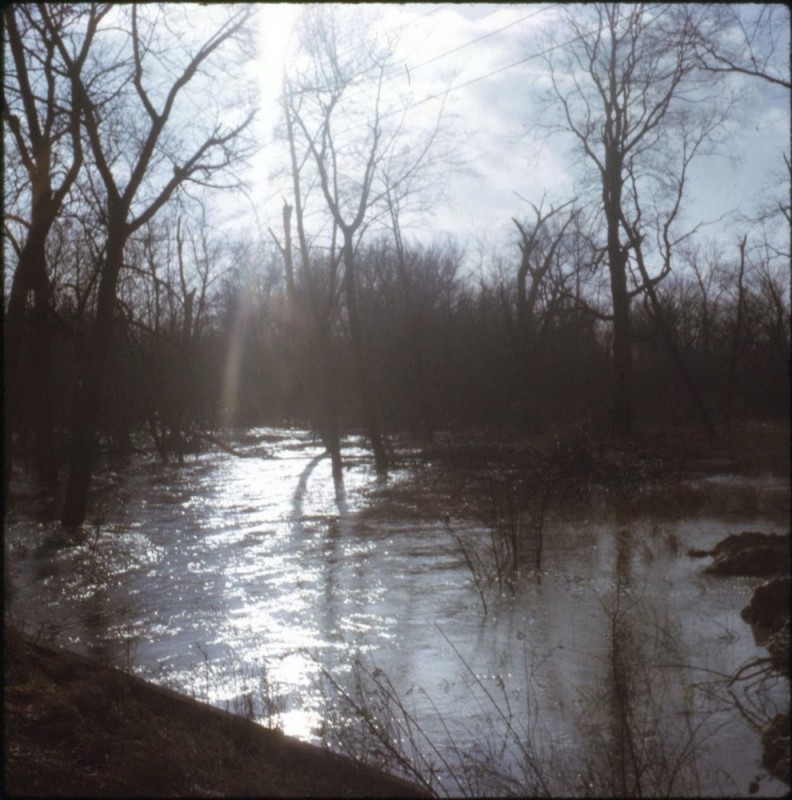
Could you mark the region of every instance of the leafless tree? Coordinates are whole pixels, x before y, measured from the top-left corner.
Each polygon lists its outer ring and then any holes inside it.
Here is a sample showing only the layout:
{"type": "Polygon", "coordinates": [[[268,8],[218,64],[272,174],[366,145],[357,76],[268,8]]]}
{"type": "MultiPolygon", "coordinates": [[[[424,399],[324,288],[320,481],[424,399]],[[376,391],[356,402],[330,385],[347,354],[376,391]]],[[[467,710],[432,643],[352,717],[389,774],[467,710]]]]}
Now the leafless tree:
{"type": "Polygon", "coordinates": [[[98,24],[110,9],[108,5],[85,8],[57,5],[47,11],[34,5],[8,4],[4,10],[4,34],[11,60],[5,63],[2,100],[4,121],[8,132],[7,175],[21,168],[28,187],[20,193],[19,202],[27,199],[28,209],[19,208],[17,201],[6,205],[5,234],[14,247],[15,264],[4,322],[5,443],[4,454],[4,496],[6,500],[13,465],[14,431],[19,403],[19,368],[28,295],[33,294],[33,357],[36,381],[30,401],[38,408],[36,459],[42,487],[53,492],[58,474],[49,418],[48,353],[49,278],[46,249],[49,233],[84,163],[80,131],[80,102],[74,87],[66,77],[66,69],[57,42],[73,44],[69,54],[68,70],[79,79],[90,52],[98,24]],[[13,222],[22,234],[14,235],[13,222]]]}
{"type": "Polygon", "coordinates": [[[415,210],[426,210],[430,202],[437,200],[442,191],[444,177],[455,165],[452,153],[453,144],[443,126],[444,110],[441,106],[433,127],[425,132],[417,141],[418,151],[405,160],[404,151],[388,153],[389,158],[379,165],[379,174],[384,191],[384,202],[387,209],[387,223],[393,239],[398,277],[408,319],[409,340],[415,372],[415,381],[420,401],[421,429],[424,440],[432,440],[435,412],[429,388],[424,356],[424,343],[420,332],[419,313],[415,281],[408,264],[408,246],[405,235],[405,219],[415,210]]]}
{"type": "Polygon", "coordinates": [[[630,435],[633,429],[633,368],[630,307],[632,299],[651,290],[669,272],[668,247],[672,242],[671,224],[677,217],[688,162],[724,113],[712,95],[714,76],[702,80],[695,45],[702,35],[714,40],[720,25],[709,7],[594,4],[566,12],[566,25],[575,37],[560,53],[549,56],[553,89],[563,116],[563,127],[573,134],[587,161],[596,169],[606,236],[602,247],[610,279],[613,344],[613,430],[620,435],[630,435]],[[647,227],[651,227],[660,240],[661,262],[654,276],[646,268],[647,227]],[[655,198],[652,203],[638,203],[642,195],[655,198]],[[637,269],[638,280],[631,283],[631,269],[637,269]]]}
{"type": "Polygon", "coordinates": [[[214,99],[214,107],[206,108],[207,100],[212,101],[210,67],[227,72],[231,64],[217,60],[227,47],[243,39],[254,9],[249,6],[229,8],[213,33],[203,41],[190,41],[196,34],[188,28],[182,7],[134,6],[116,9],[115,25],[99,31],[124,54],[124,61],[111,60],[107,50],[92,66],[91,78],[79,74],[74,57],[48,11],[43,16],[64,64],[82,113],[82,123],[91,155],[106,234],[95,316],[74,406],[67,491],[61,519],[64,525],[79,525],[84,521],[94,460],[96,426],[99,420],[101,388],[111,332],[116,311],[118,279],[124,265],[124,251],[130,236],[154,218],[176,192],[189,183],[208,187],[240,161],[244,154],[242,137],[254,114],[231,108],[214,99]],[[189,89],[201,85],[204,113],[187,121],[189,89]],[[94,86],[104,83],[112,86],[112,102],[103,108],[97,105],[94,86]],[[122,116],[129,124],[120,126],[122,116]]]}
{"type": "Polygon", "coordinates": [[[333,224],[325,281],[320,280],[318,265],[311,248],[306,227],[306,195],[310,193],[310,185],[304,190],[306,163],[310,156],[310,151],[298,152],[296,118],[303,100],[294,96],[289,83],[285,79],[282,103],[294,206],[290,205],[284,200],[283,213],[283,242],[271,231],[283,257],[286,274],[290,327],[290,345],[296,348],[298,362],[305,367],[307,382],[317,384],[317,394],[319,398],[318,425],[322,439],[331,458],[333,478],[337,493],[343,492],[343,465],[339,424],[338,395],[333,328],[338,312],[340,254],[336,252],[337,225],[333,224]],[[296,220],[297,237],[305,296],[299,304],[294,288],[295,276],[293,237],[291,232],[292,212],[296,220]]]}
{"type": "Polygon", "coordinates": [[[696,31],[695,52],[700,68],[713,73],[727,73],[740,74],[759,79],[788,90],[792,89],[792,83],[789,79],[789,36],[790,22],[788,6],[775,3],[759,4],[723,4],[716,7],[716,11],[722,18],[721,24],[729,35],[716,38],[709,36],[705,30],[696,31]]]}
{"type": "Polygon", "coordinates": [[[433,133],[417,141],[407,136],[407,111],[401,99],[386,101],[386,83],[394,71],[392,48],[371,36],[357,14],[354,20],[336,10],[315,8],[306,13],[302,36],[303,58],[289,87],[289,112],[301,137],[301,146],[308,152],[317,176],[322,197],[338,237],[344,272],[344,289],[351,346],[368,436],[378,472],[387,471],[388,459],[371,381],[366,342],[359,307],[356,254],[363,232],[386,213],[388,196],[393,210],[396,197],[401,197],[415,174],[424,167],[435,139],[433,133]]]}
{"type": "Polygon", "coordinates": [[[221,246],[208,220],[205,207],[199,203],[197,210],[176,207],[152,220],[131,239],[127,252],[125,274],[119,284],[118,304],[123,320],[124,334],[136,358],[140,381],[139,388],[150,433],[160,456],[166,463],[173,454],[182,464],[187,442],[199,434],[192,419],[198,355],[210,312],[210,290],[223,274],[221,246]]]}
{"type": "Polygon", "coordinates": [[[535,334],[537,305],[543,285],[555,263],[559,248],[570,226],[576,220],[577,212],[572,208],[552,230],[550,221],[575,201],[569,201],[560,206],[552,207],[546,213],[542,207],[531,204],[534,212],[534,218],[529,225],[514,218],[512,219],[520,234],[519,248],[521,256],[517,276],[517,304],[516,308],[518,332],[518,346],[521,351],[530,346],[535,334]]]}

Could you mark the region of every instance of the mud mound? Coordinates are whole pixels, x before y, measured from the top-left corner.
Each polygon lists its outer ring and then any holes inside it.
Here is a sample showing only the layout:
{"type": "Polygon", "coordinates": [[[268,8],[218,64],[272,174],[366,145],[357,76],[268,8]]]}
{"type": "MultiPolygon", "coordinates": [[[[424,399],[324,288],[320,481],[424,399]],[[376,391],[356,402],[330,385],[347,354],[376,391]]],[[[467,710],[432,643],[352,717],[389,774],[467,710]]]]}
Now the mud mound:
{"type": "Polygon", "coordinates": [[[779,714],[769,723],[765,727],[762,732],[763,755],[762,764],[773,776],[789,785],[790,781],[790,752],[792,744],[790,736],[790,723],[789,712],[783,714],[779,714]]]}
{"type": "MultiPolygon", "coordinates": [[[[757,587],[750,602],[741,612],[742,618],[751,626],[756,643],[769,651],[771,668],[789,678],[790,672],[789,656],[790,642],[790,577],[787,575],[773,578],[757,587]]],[[[763,766],[775,777],[790,784],[790,743],[789,712],[775,716],[762,730],[763,766]]]]}
{"type": "Polygon", "coordinates": [[[697,550],[688,551],[691,557],[713,556],[714,561],[703,571],[708,574],[722,576],[766,577],[789,574],[790,564],[789,536],[748,531],[730,535],[709,551],[697,550]]]}
{"type": "Polygon", "coordinates": [[[789,675],[790,617],[790,576],[784,576],[775,578],[760,585],[755,591],[749,604],[741,612],[742,618],[751,625],[757,645],[764,647],[769,651],[774,668],[783,674],[789,675]]]}

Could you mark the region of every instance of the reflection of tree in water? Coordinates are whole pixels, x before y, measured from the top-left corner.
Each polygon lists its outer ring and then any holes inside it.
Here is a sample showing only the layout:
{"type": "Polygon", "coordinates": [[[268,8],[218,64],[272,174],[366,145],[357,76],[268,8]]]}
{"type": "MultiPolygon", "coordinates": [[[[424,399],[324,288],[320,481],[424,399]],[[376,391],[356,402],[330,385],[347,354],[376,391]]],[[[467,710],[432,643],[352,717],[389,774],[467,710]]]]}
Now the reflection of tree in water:
{"type": "Polygon", "coordinates": [[[616,558],[617,596],[621,587],[629,587],[631,582],[631,565],[633,550],[633,531],[629,528],[621,528],[617,531],[616,538],[617,549],[616,558]]]}
{"type": "MultiPolygon", "coordinates": [[[[338,611],[339,605],[344,603],[341,591],[340,572],[344,565],[341,550],[339,546],[345,523],[349,517],[349,512],[343,480],[337,481],[333,475],[334,497],[338,515],[311,519],[312,524],[318,522],[324,537],[324,550],[322,562],[322,571],[323,601],[320,605],[325,633],[329,639],[339,636],[341,628],[338,611]]],[[[326,457],[333,455],[326,450],[308,461],[300,476],[292,497],[291,510],[291,527],[296,540],[303,540],[310,532],[310,528],[306,526],[304,503],[309,480],[319,463],[326,457]]]]}
{"type": "Polygon", "coordinates": [[[605,684],[587,698],[583,728],[586,750],[580,777],[585,783],[584,790],[599,795],[630,796],[634,797],[700,793],[701,781],[698,761],[705,742],[714,731],[713,709],[696,703],[693,689],[683,678],[687,668],[676,649],[677,644],[668,619],[658,618],[641,594],[636,595],[630,585],[632,554],[634,542],[632,530],[625,528],[618,532],[613,597],[608,601],[600,600],[606,619],[605,651],[601,653],[605,684]]]}
{"type": "Polygon", "coordinates": [[[636,707],[639,673],[634,667],[643,661],[645,657],[636,639],[629,615],[630,606],[625,608],[622,587],[629,585],[629,569],[631,534],[627,529],[618,533],[616,590],[615,605],[609,612],[609,680],[607,708],[610,735],[613,742],[616,761],[611,770],[611,774],[618,781],[619,793],[624,796],[630,795],[641,796],[641,771],[639,744],[636,740],[636,707]]]}

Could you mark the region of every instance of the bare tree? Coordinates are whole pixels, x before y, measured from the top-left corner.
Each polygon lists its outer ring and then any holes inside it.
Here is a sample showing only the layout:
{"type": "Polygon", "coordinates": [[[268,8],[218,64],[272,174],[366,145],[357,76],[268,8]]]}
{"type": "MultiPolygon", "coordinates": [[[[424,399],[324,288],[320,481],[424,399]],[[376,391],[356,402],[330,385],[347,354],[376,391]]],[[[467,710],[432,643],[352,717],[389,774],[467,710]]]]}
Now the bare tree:
{"type": "Polygon", "coordinates": [[[576,37],[563,49],[561,58],[550,56],[551,77],[555,96],[559,100],[566,130],[572,133],[586,158],[596,168],[605,225],[605,241],[602,246],[610,278],[613,343],[613,423],[616,434],[631,435],[633,428],[633,368],[630,308],[633,297],[648,292],[668,273],[669,263],[662,263],[656,276],[649,276],[643,251],[638,268],[639,280],[631,286],[631,265],[638,259],[637,248],[643,243],[648,210],[652,211],[655,231],[669,230],[666,223],[676,217],[689,155],[698,147],[689,147],[669,164],[665,158],[682,140],[697,143],[713,128],[713,114],[708,110],[716,103],[709,94],[714,77],[701,81],[695,45],[702,34],[714,40],[719,24],[708,7],[593,4],[567,13],[567,25],[576,37]],[[668,210],[655,203],[647,210],[637,202],[641,192],[670,200],[668,210]],[[681,170],[682,182],[668,180],[672,169],[681,170]],[[690,107],[707,109],[700,121],[690,107]]]}
{"type": "Polygon", "coordinates": [[[56,42],[78,41],[70,55],[69,69],[79,77],[84,67],[99,23],[110,7],[93,5],[90,11],[68,6],[56,6],[48,13],[32,5],[8,4],[4,10],[4,31],[11,58],[3,79],[3,115],[13,148],[10,154],[9,173],[20,165],[30,188],[23,193],[30,205],[24,217],[6,216],[5,231],[16,251],[16,261],[4,323],[5,432],[4,465],[4,497],[7,497],[13,462],[15,425],[19,403],[19,371],[25,311],[29,294],[33,292],[33,358],[37,380],[31,399],[38,409],[36,459],[41,485],[52,493],[58,474],[49,415],[48,356],[49,277],[46,250],[48,235],[84,163],[80,135],[80,105],[74,86],[69,84],[56,42]],[[8,223],[15,218],[22,222],[22,237],[18,241],[8,223]]]}
{"type": "Polygon", "coordinates": [[[291,342],[305,358],[296,360],[307,366],[306,375],[309,382],[318,381],[316,394],[319,398],[318,428],[331,459],[333,478],[337,493],[343,493],[343,466],[339,425],[338,392],[333,339],[333,326],[338,314],[338,273],[341,255],[336,253],[337,224],[333,223],[329,255],[326,261],[329,267],[324,284],[319,279],[317,265],[309,243],[305,219],[305,195],[310,193],[310,187],[303,193],[304,170],[311,151],[298,155],[295,119],[301,107],[301,98],[294,97],[289,82],[285,79],[282,100],[294,206],[284,202],[283,215],[284,243],[271,232],[283,256],[287,282],[287,294],[291,290],[289,305],[291,342]],[[291,233],[291,217],[293,211],[295,216],[303,284],[307,295],[299,306],[294,288],[294,251],[291,233]]]}
{"type": "MultiPolygon", "coordinates": [[[[127,27],[121,31],[130,61],[129,69],[119,71],[117,62],[98,63],[89,82],[76,69],[76,62],[47,11],[45,19],[63,60],[83,114],[82,121],[101,190],[102,210],[107,235],[98,289],[96,314],[74,406],[67,492],[61,520],[64,525],[78,525],[84,522],[95,451],[95,433],[100,413],[100,393],[116,307],[118,279],[124,265],[124,250],[130,236],[154,217],[186,182],[209,186],[218,174],[226,173],[243,155],[240,138],[254,117],[252,113],[243,116],[218,104],[205,127],[193,118],[188,131],[178,103],[225,46],[241,38],[254,11],[250,6],[231,8],[214,33],[202,42],[176,45],[176,35],[164,42],[162,30],[172,31],[157,17],[182,14],[180,7],[157,8],[132,6],[117,13],[128,14],[127,27]],[[113,78],[115,87],[115,106],[100,110],[95,103],[94,82],[113,78]],[[134,122],[123,130],[117,125],[121,113],[134,122]],[[172,68],[180,56],[183,63],[172,68]]],[[[108,35],[117,38],[120,32],[107,30],[108,35]]],[[[203,83],[205,93],[212,85],[203,83]]]]}
{"type": "Polygon", "coordinates": [[[696,30],[695,51],[700,67],[708,72],[740,74],[759,79],[788,90],[792,89],[792,83],[789,79],[789,31],[790,27],[789,10],[785,5],[773,3],[759,4],[723,4],[716,7],[716,11],[722,18],[721,24],[729,35],[716,38],[709,36],[705,30],[696,30]]]}
{"type": "Polygon", "coordinates": [[[621,223],[632,251],[631,261],[637,269],[634,293],[643,293],[648,301],[649,308],[669,353],[689,394],[701,423],[711,435],[715,433],[710,413],[703,400],[693,376],[684,359],[671,326],[667,322],[655,288],[671,271],[678,246],[692,235],[699,226],[682,234],[674,235],[674,226],[680,211],[690,164],[701,146],[724,119],[727,110],[718,109],[704,117],[700,115],[692,121],[685,114],[678,115],[677,134],[674,140],[674,153],[669,153],[663,162],[666,166],[665,184],[670,200],[667,210],[646,225],[638,186],[637,165],[630,161],[626,166],[629,182],[631,217],[623,210],[621,223]],[[656,247],[660,262],[660,270],[650,277],[645,246],[647,227],[653,227],[656,238],[656,247]]]}
{"type": "Polygon", "coordinates": [[[764,398],[764,402],[769,410],[775,411],[788,408],[790,343],[790,286],[788,253],[778,251],[769,243],[766,229],[759,235],[743,234],[737,246],[739,256],[731,287],[734,293],[730,335],[725,409],[727,425],[731,420],[739,387],[745,392],[746,385],[750,386],[752,393],[764,398]],[[742,374],[742,388],[737,377],[742,374]]]}
{"type": "Polygon", "coordinates": [[[129,241],[125,279],[119,282],[118,306],[122,313],[124,334],[136,358],[140,381],[139,387],[149,431],[161,459],[166,463],[172,454],[182,464],[187,443],[198,434],[193,413],[198,405],[194,393],[197,367],[196,360],[207,325],[211,286],[220,278],[221,247],[213,233],[204,206],[199,204],[198,214],[192,214],[182,206],[151,221],[129,241]]]}
{"type": "Polygon", "coordinates": [[[381,122],[380,92],[387,64],[387,53],[374,51],[370,62],[361,64],[359,51],[355,52],[353,42],[342,42],[334,14],[316,8],[309,16],[303,40],[312,62],[312,76],[296,88],[296,96],[303,95],[308,102],[292,108],[294,119],[301,130],[318,172],[323,196],[332,217],[334,227],[340,231],[346,305],[353,354],[367,431],[377,470],[383,472],[387,470],[388,460],[369,377],[366,349],[358,307],[355,251],[358,238],[374,199],[372,190],[376,174],[376,165],[381,153],[383,132],[381,122]],[[362,141],[355,141],[353,149],[338,134],[335,113],[348,91],[367,71],[374,74],[374,94],[372,118],[364,123],[367,130],[362,141]],[[359,164],[356,168],[349,163],[352,149],[359,164]]]}
{"type": "Polygon", "coordinates": [[[547,399],[543,394],[547,362],[553,358],[554,334],[564,323],[569,311],[582,303],[580,288],[569,284],[580,283],[583,261],[576,258],[575,241],[578,237],[581,217],[580,210],[572,206],[574,199],[545,211],[543,199],[539,206],[530,203],[533,213],[531,220],[512,218],[519,233],[518,244],[520,255],[515,284],[513,338],[517,369],[516,386],[524,421],[530,425],[540,424],[547,399]]]}
{"type": "Polygon", "coordinates": [[[399,195],[391,191],[389,183],[386,179],[386,198],[394,244],[398,274],[408,318],[410,342],[415,370],[416,382],[420,400],[422,435],[426,441],[431,441],[434,425],[434,410],[427,384],[427,379],[415,292],[407,262],[407,254],[402,229],[400,199],[399,195]]]}
{"type": "Polygon", "coordinates": [[[371,383],[366,342],[359,307],[356,253],[364,231],[385,214],[389,197],[392,223],[397,198],[403,198],[416,174],[426,166],[439,127],[417,140],[408,133],[406,118],[409,108],[400,97],[388,102],[387,80],[394,75],[393,50],[388,44],[380,44],[360,20],[358,11],[353,21],[337,11],[316,8],[307,14],[302,39],[303,53],[308,65],[291,83],[291,114],[302,136],[302,145],[310,154],[327,211],[339,235],[344,274],[346,309],[354,363],[367,431],[378,472],[387,471],[388,459],[381,429],[375,394],[371,383]]]}
{"type": "Polygon", "coordinates": [[[408,263],[408,249],[404,229],[405,219],[412,211],[425,209],[440,193],[445,172],[454,165],[451,156],[451,145],[442,129],[443,111],[441,106],[433,128],[427,131],[417,149],[406,163],[403,152],[389,153],[389,158],[378,166],[384,192],[384,200],[396,258],[397,273],[408,318],[409,340],[415,372],[415,380],[420,401],[421,429],[424,439],[430,441],[433,435],[435,411],[429,388],[424,356],[424,344],[420,330],[417,290],[408,263]]]}
{"type": "Polygon", "coordinates": [[[550,208],[547,212],[531,203],[534,213],[534,219],[530,225],[513,218],[514,223],[520,234],[519,246],[521,257],[517,275],[517,302],[516,309],[518,333],[518,348],[521,352],[530,347],[535,337],[537,305],[543,285],[555,263],[556,256],[568,229],[577,217],[577,213],[573,208],[552,230],[550,220],[575,201],[569,201],[559,206],[550,208]]]}

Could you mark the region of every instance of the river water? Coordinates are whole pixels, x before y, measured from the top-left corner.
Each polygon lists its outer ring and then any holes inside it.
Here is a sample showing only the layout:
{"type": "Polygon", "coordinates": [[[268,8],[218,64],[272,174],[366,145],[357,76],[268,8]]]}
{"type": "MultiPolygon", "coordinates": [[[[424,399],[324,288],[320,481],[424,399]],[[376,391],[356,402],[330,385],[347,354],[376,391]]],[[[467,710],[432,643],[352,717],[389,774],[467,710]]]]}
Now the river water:
{"type": "Polygon", "coordinates": [[[145,678],[249,715],[310,742],[325,736],[348,749],[376,747],[353,740],[360,721],[338,697],[341,689],[370,715],[410,716],[413,727],[401,731],[402,744],[433,764],[437,790],[451,794],[545,789],[559,794],[611,792],[615,742],[624,742],[617,704],[628,696],[633,739],[656,787],[700,795],[782,795],[788,789],[763,771],[757,724],[784,709],[790,691],[786,681],[726,683],[749,660],[766,655],[740,616],[758,580],[705,577],[704,562],[687,557],[688,548],[709,548],[727,535],[745,530],[784,532],[788,515],[788,482],[768,475],[751,478],[723,475],[682,482],[679,497],[698,497],[695,515],[670,501],[666,514],[613,513],[606,502],[585,512],[551,508],[544,523],[541,571],[524,568],[510,589],[485,588],[481,598],[454,534],[468,542],[487,541],[489,529],[461,492],[432,495],[432,468],[409,463],[378,483],[359,440],[346,442],[345,495],[337,497],[323,450],[307,431],[259,428],[227,436],[246,458],[215,451],[203,453],[179,468],[142,459],[121,471],[100,476],[94,520],[77,537],[20,512],[7,521],[6,540],[14,617],[26,630],[63,646],[102,657],[145,678]],[[618,629],[629,689],[614,693],[614,633],[618,629]]]}

